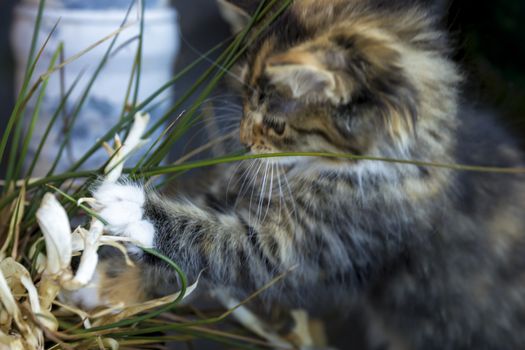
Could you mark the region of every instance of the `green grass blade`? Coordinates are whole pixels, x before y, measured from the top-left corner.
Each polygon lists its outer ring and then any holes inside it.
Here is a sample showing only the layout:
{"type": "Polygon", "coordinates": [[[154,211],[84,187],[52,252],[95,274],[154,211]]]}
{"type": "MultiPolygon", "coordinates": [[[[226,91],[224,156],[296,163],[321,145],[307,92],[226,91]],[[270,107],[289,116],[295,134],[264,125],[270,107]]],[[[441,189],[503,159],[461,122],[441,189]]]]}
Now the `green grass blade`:
{"type": "MultiPolygon", "coordinates": [[[[68,170],[68,172],[73,172],[78,169],[101,147],[102,143],[110,139],[118,132],[127,126],[131,123],[136,113],[144,109],[160,95],[172,86],[205,59],[205,57],[201,57],[195,61],[173,77],[172,79],[167,82],[142,102],[130,111],[127,116],[114,126],[104,135],[76,162],[68,170]]],[[[224,43],[220,43],[213,48],[208,52],[209,54],[217,50],[224,45],[224,43]]],[[[157,128],[161,126],[165,122],[158,122],[157,128]]],[[[147,132],[144,136],[145,137],[151,136],[147,132]]]]}
{"type": "MultiPolygon", "coordinates": [[[[33,61],[34,52],[35,52],[38,39],[38,33],[40,29],[42,17],[45,5],[45,0],[41,0],[39,4],[38,10],[35,22],[35,26],[33,34],[29,56],[23,81],[21,90],[18,95],[15,105],[5,130],[4,131],[0,143],[0,163],[2,162],[5,150],[7,146],[12,130],[23,111],[24,101],[26,97],[26,92],[34,71],[39,56],[33,61]]],[[[12,147],[16,147],[16,142],[12,142],[12,147]]],[[[8,186],[4,186],[4,192],[7,190],[8,186]]]]}
{"type": "MultiPolygon", "coordinates": [[[[248,43],[241,49],[238,48],[247,36],[250,30],[261,18],[277,1],[273,0],[267,4],[263,1],[259,6],[256,13],[247,27],[221,56],[218,61],[219,70],[216,74],[199,95],[196,101],[188,111],[180,122],[179,130],[174,130],[173,135],[165,140],[162,144],[152,155],[149,160],[145,163],[145,167],[158,166],[182,135],[188,130],[195,118],[195,115],[200,107],[216,87],[221,79],[227,74],[227,72],[240,57],[248,48],[250,43],[248,43]],[[224,63],[221,61],[224,55],[224,63]]],[[[287,0],[284,3],[275,14],[274,14],[263,24],[262,28],[266,28],[271,23],[288,7],[291,1],[287,0]]],[[[201,78],[206,78],[214,72],[216,67],[212,66],[201,78]]],[[[263,29],[259,29],[256,34],[256,38],[260,35],[263,29]]],[[[180,106],[179,102],[174,108],[180,106]]],[[[192,92],[197,89],[193,89],[189,91],[192,92]]]]}
{"type": "Polygon", "coordinates": [[[43,135],[31,164],[28,171],[27,178],[28,180],[32,176],[34,169],[43,149],[44,146],[48,138],[52,128],[54,126],[60,115],[65,108],[69,97],[82,77],[82,72],[74,81],[71,86],[65,94],[63,98],[61,99],[60,103],[49,122],[43,135]]]}
{"type": "MultiPolygon", "coordinates": [[[[186,163],[172,166],[158,167],[143,171],[143,175],[148,177],[169,174],[204,167],[247,160],[260,159],[266,159],[282,157],[312,157],[335,158],[362,161],[369,161],[380,162],[404,165],[410,165],[435,168],[439,168],[460,171],[495,173],[512,175],[521,174],[525,174],[525,168],[521,168],[515,167],[511,168],[499,167],[491,167],[461,164],[453,164],[434,162],[379,157],[363,156],[348,154],[340,154],[317,152],[311,152],[295,153],[290,153],[254,154],[229,156],[186,163]]],[[[131,169],[125,169],[125,173],[133,170],[131,169]]]]}
{"type": "MultiPolygon", "coordinates": [[[[17,110],[17,114],[13,115],[16,121],[16,125],[13,139],[11,145],[6,176],[6,180],[8,184],[10,180],[17,180],[16,168],[21,164],[20,158],[17,154],[17,152],[24,126],[24,120],[25,122],[24,114],[27,106],[33,95],[42,84],[44,80],[40,77],[35,83],[29,92],[25,96],[25,91],[28,85],[25,86],[23,94],[21,93],[20,97],[22,102],[17,110]]],[[[36,66],[46,47],[51,37],[56,30],[59,22],[58,19],[54,26],[46,38],[29,70],[29,76],[32,76],[36,68],[36,66]]]]}
{"type": "MultiPolygon", "coordinates": [[[[81,96],[80,99],[70,117],[70,122],[64,136],[64,139],[59,150],[53,166],[48,174],[54,173],[59,160],[60,160],[66,147],[70,141],[73,128],[76,121],[85,103],[96,80],[105,66],[120,35],[119,31],[112,39],[101,60],[95,70],[81,96]]],[[[125,27],[124,26],[127,21],[134,2],[132,1],[119,28],[125,27]]]]}
{"type": "Polygon", "coordinates": [[[144,39],[145,10],[146,7],[145,0],[139,0],[138,4],[139,4],[141,12],[140,17],[140,25],[139,36],[136,61],[137,63],[135,85],[135,89],[132,102],[132,106],[136,106],[138,100],[140,85],[140,81],[142,70],[143,45],[144,39]]]}
{"type": "MultiPolygon", "coordinates": [[[[27,133],[25,134],[21,152],[18,157],[19,160],[13,175],[13,179],[18,179],[25,161],[30,144],[32,140],[33,133],[40,114],[40,110],[47,87],[49,81],[49,77],[42,82],[40,89],[40,93],[35,104],[33,113],[30,120],[27,133]]],[[[53,55],[50,62],[50,67],[53,67],[63,49],[63,45],[60,44],[53,55]]]]}

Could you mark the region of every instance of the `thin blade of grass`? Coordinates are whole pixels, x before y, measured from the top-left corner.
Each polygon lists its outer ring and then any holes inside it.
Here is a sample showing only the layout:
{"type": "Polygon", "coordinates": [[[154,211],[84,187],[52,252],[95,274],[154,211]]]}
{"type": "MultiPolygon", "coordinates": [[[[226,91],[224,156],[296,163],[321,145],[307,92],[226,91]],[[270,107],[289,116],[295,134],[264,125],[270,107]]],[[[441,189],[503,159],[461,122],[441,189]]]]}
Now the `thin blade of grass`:
{"type": "MultiPolygon", "coordinates": [[[[83,106],[86,101],[95,82],[102,70],[105,66],[112,51],[112,50],[118,39],[121,31],[117,31],[113,36],[111,41],[102,58],[95,70],[81,96],[80,99],[70,117],[70,122],[64,136],[63,142],[62,142],[53,165],[48,174],[49,175],[53,174],[64,151],[66,146],[70,141],[71,136],[74,125],[81,111],[83,106]]],[[[127,21],[133,5],[135,1],[132,1],[119,28],[120,29],[124,28],[127,21]]]]}
{"type": "MultiPolygon", "coordinates": [[[[27,133],[25,134],[21,152],[20,152],[17,165],[13,175],[13,179],[18,179],[23,167],[30,144],[32,140],[33,133],[40,114],[40,110],[47,87],[50,79],[45,79],[41,85],[40,92],[35,105],[33,113],[30,120],[27,133]]],[[[50,68],[54,65],[63,49],[63,44],[61,43],[55,51],[50,61],[50,68]]]]}
{"type": "Polygon", "coordinates": [[[180,331],[188,328],[189,327],[215,324],[222,321],[232,314],[236,310],[257,297],[262,293],[286,277],[294,268],[291,269],[280,274],[271,280],[266,284],[234,307],[228,310],[216,317],[212,317],[207,319],[191,321],[183,323],[157,326],[139,329],[123,330],[115,330],[115,333],[107,333],[115,337],[126,336],[126,337],[143,334],[147,334],[159,332],[172,331],[180,331]]]}
{"type": "Polygon", "coordinates": [[[142,62],[143,50],[144,36],[145,14],[145,10],[146,6],[145,4],[145,0],[139,0],[138,5],[139,3],[140,9],[140,20],[139,39],[136,58],[137,63],[135,85],[135,89],[132,102],[132,106],[136,106],[138,100],[140,85],[140,81],[142,70],[142,62]]]}
{"type": "MultiPolygon", "coordinates": [[[[17,163],[17,152],[16,152],[20,137],[22,133],[24,121],[24,113],[27,106],[29,102],[34,94],[42,84],[44,80],[40,77],[35,83],[27,95],[23,96],[22,101],[18,110],[14,117],[16,121],[15,134],[13,138],[9,161],[8,162],[8,167],[6,179],[9,180],[12,174],[11,173],[16,165],[17,163]]],[[[30,69],[31,77],[36,69],[36,66],[46,47],[51,37],[56,30],[60,20],[57,20],[54,26],[46,38],[35,59],[30,69]]],[[[13,175],[12,178],[16,179],[16,175],[13,175]]]]}
{"type": "MultiPolygon", "coordinates": [[[[130,124],[135,114],[146,107],[165,91],[172,86],[200,63],[204,60],[204,58],[200,58],[189,65],[158,89],[142,102],[130,111],[128,113],[121,121],[114,126],[104,135],[76,162],[68,170],[68,172],[73,172],[80,168],[101,146],[101,145],[112,137],[118,132],[130,124]]],[[[224,45],[224,43],[220,43],[210,50],[208,55],[217,50],[224,45]]],[[[151,135],[149,130],[144,136],[145,138],[151,135]]],[[[159,128],[164,122],[158,124],[159,128]]]]}
{"type": "Polygon", "coordinates": [[[9,247],[13,248],[10,255],[16,260],[17,253],[18,235],[19,237],[21,223],[24,213],[26,192],[23,186],[16,201],[13,205],[12,214],[10,221],[9,227],[3,245],[0,249],[0,256],[5,256],[9,247]]]}
{"type": "MultiPolygon", "coordinates": [[[[146,167],[158,166],[182,135],[189,129],[197,111],[204,102],[209,96],[227,72],[240,57],[249,47],[249,43],[239,50],[240,45],[247,36],[250,30],[260,18],[260,16],[265,14],[276,2],[276,0],[272,0],[267,3],[265,1],[261,2],[254,16],[246,28],[237,38],[231,46],[231,48],[224,53],[226,57],[224,63],[219,59],[220,64],[218,65],[220,69],[199,95],[195,103],[189,109],[180,123],[180,127],[174,131],[172,136],[166,139],[163,143],[152,155],[150,159],[145,164],[146,167]]],[[[291,2],[290,0],[286,0],[276,13],[271,16],[264,24],[263,29],[271,23],[288,7],[291,2]]],[[[215,67],[211,67],[208,75],[215,71],[215,67]]],[[[262,31],[261,29],[256,34],[256,38],[262,31]]]]}
{"type": "Polygon", "coordinates": [[[186,164],[152,168],[143,172],[143,176],[154,176],[167,174],[209,166],[246,160],[255,159],[263,159],[283,157],[311,157],[334,158],[365,161],[369,161],[409,165],[437,168],[462,171],[508,174],[525,174],[525,168],[513,167],[509,168],[501,167],[492,167],[471,165],[442,163],[381,157],[361,156],[350,154],[340,154],[317,152],[293,152],[289,153],[253,154],[229,156],[186,163],[186,164]]]}
{"type": "Polygon", "coordinates": [[[77,200],[69,195],[65,192],[54,186],[48,184],[47,187],[51,188],[62,196],[67,200],[74,204],[78,207],[85,211],[86,213],[95,218],[101,222],[105,225],[108,225],[108,222],[101,217],[98,213],[93,210],[82,204],[79,204],[77,200]]]}
{"type": "MultiPolygon", "coordinates": [[[[41,25],[41,21],[45,5],[45,0],[41,0],[38,8],[29,54],[21,90],[19,93],[16,103],[0,142],[0,164],[2,161],[3,157],[11,131],[16,120],[16,117],[19,113],[27,88],[32,77],[33,71],[32,67],[34,67],[33,60],[34,52],[35,52],[38,39],[38,35],[41,25]]],[[[8,187],[6,186],[4,190],[8,187]]]]}
{"type": "Polygon", "coordinates": [[[52,128],[55,124],[63,110],[65,110],[69,97],[82,77],[82,72],[74,81],[68,90],[65,94],[49,122],[43,135],[31,164],[26,177],[29,179],[32,175],[34,171],[37,162],[40,156],[44,146],[48,138],[52,128]]]}
{"type": "MultiPolygon", "coordinates": [[[[97,41],[78,53],[67,59],[63,62],[47,71],[42,75],[42,79],[45,79],[52,75],[52,74],[70,64],[107,41],[111,39],[115,40],[115,37],[118,37],[120,33],[136,24],[133,22],[126,24],[125,23],[127,20],[131,7],[130,7],[126,15],[126,20],[119,27],[119,28],[107,35],[103,38],[97,41]]],[[[132,6],[134,1],[132,1],[132,6]]]]}
{"type": "MultiPolygon", "coordinates": [[[[315,157],[336,158],[352,160],[381,162],[406,165],[410,165],[461,171],[504,174],[510,175],[525,174],[525,168],[515,167],[493,167],[459,164],[432,162],[378,157],[360,156],[349,154],[339,154],[316,152],[307,152],[303,153],[282,153],[240,155],[228,156],[191,162],[184,164],[150,168],[140,173],[144,177],[149,177],[168,174],[222,164],[254,159],[264,159],[282,157],[315,157]]],[[[28,189],[38,187],[51,182],[58,182],[73,179],[94,178],[102,173],[100,169],[89,170],[73,172],[67,172],[40,179],[28,184],[28,189]]],[[[5,196],[0,202],[0,210],[7,205],[19,194],[18,190],[5,196]]],[[[131,174],[135,170],[132,168],[127,168],[123,170],[123,174],[131,174]]]]}

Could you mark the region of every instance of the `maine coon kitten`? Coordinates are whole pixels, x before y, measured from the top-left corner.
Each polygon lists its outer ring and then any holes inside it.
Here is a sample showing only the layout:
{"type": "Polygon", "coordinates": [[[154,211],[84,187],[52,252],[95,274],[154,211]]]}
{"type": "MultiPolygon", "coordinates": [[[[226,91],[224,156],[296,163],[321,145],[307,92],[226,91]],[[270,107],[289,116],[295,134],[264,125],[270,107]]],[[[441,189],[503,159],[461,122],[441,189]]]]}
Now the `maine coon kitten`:
{"type": "MultiPolygon", "coordinates": [[[[345,305],[349,300],[366,304],[385,331],[391,349],[524,349],[525,345],[525,177],[521,176],[459,171],[442,168],[360,160],[294,157],[248,162],[228,167],[202,197],[164,198],[133,183],[103,184],[93,193],[114,233],[133,237],[177,261],[192,281],[203,270],[203,278],[214,285],[227,287],[240,298],[250,294],[281,273],[295,267],[284,280],[263,295],[267,303],[306,308],[315,305],[345,305]],[[243,182],[238,180],[248,172],[263,174],[243,182]]],[[[427,161],[503,167],[523,166],[523,157],[509,135],[494,124],[490,116],[465,106],[459,97],[460,73],[448,56],[448,41],[432,12],[414,1],[360,0],[298,0],[260,37],[240,66],[244,88],[244,111],[240,125],[240,139],[254,153],[291,152],[330,152],[427,161]]],[[[98,271],[96,296],[85,302],[91,305],[115,301],[138,301],[168,287],[176,288],[176,279],[163,263],[148,256],[141,256],[138,269],[121,271],[106,260],[107,272],[98,271]]]]}

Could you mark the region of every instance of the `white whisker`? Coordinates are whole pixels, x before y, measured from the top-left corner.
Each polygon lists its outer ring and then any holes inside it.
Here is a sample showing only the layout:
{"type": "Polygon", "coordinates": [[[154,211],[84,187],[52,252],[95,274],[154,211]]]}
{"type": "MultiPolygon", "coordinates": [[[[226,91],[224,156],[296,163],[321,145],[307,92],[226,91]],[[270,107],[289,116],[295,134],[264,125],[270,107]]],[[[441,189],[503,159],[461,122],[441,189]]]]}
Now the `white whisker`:
{"type": "Polygon", "coordinates": [[[278,164],[276,164],[277,177],[279,192],[279,208],[278,212],[279,218],[279,222],[280,222],[282,218],[281,217],[282,213],[280,212],[283,210],[287,210],[286,203],[284,202],[284,209],[283,206],[283,202],[284,200],[285,202],[284,195],[282,189],[282,185],[280,177],[281,177],[281,173],[280,168],[278,164]]]}
{"type": "Polygon", "coordinates": [[[249,166],[245,169],[243,173],[240,177],[237,183],[241,181],[240,180],[244,178],[240,187],[238,191],[238,193],[234,206],[235,209],[240,199],[241,200],[244,196],[246,191],[248,190],[244,188],[250,179],[253,181],[254,177],[253,171],[257,163],[258,165],[258,160],[251,160],[249,166]]]}
{"type": "Polygon", "coordinates": [[[256,180],[263,163],[262,161],[258,160],[258,164],[259,162],[260,164],[252,178],[251,186],[252,188],[249,201],[249,206],[248,210],[249,214],[249,218],[248,219],[249,223],[252,223],[251,219],[252,209],[252,205],[253,197],[255,189],[256,180]]]}
{"type": "Polygon", "coordinates": [[[264,160],[265,164],[265,167],[261,189],[259,196],[259,199],[256,214],[258,224],[262,223],[261,218],[263,202],[266,194],[265,191],[267,180],[269,162],[268,160],[264,160]]]}
{"type": "MultiPolygon", "coordinates": [[[[231,175],[228,180],[227,186],[225,192],[225,200],[227,203],[230,187],[233,179],[237,179],[236,180],[234,184],[236,186],[240,181],[242,177],[242,176],[237,177],[236,175],[239,171],[240,167],[246,164],[247,160],[245,160],[238,162],[238,163],[233,170],[231,175]]],[[[250,164],[247,168],[247,169],[253,165],[254,164],[250,164]]],[[[246,169],[245,172],[247,171],[246,169]]]]}
{"type": "Polygon", "coordinates": [[[274,162],[270,160],[269,162],[271,166],[270,183],[268,191],[268,202],[265,213],[262,220],[264,222],[269,211],[271,204],[273,188],[274,168],[274,162]]]}

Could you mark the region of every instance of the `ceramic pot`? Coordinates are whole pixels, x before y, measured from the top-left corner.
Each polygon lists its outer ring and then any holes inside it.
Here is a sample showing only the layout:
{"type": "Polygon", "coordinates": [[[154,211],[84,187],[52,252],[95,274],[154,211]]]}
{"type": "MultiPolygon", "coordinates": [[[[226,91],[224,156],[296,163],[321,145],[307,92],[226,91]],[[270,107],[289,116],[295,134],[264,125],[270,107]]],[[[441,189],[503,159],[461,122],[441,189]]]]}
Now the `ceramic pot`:
{"type": "MultiPolygon", "coordinates": [[[[138,45],[136,38],[139,32],[139,11],[135,7],[130,13],[127,23],[132,25],[120,33],[111,57],[96,80],[72,130],[71,138],[56,171],[65,171],[77,160],[109,129],[118,122],[124,104],[124,100],[138,45]]],[[[48,43],[37,68],[35,78],[46,72],[53,54],[62,41],[66,59],[75,55],[119,28],[125,16],[130,1],[102,1],[57,0],[49,1],[44,13],[38,36],[39,48],[60,18],[58,27],[48,43]]],[[[146,2],[142,71],[139,93],[139,103],[171,78],[175,59],[179,49],[179,31],[176,9],[167,6],[165,0],[154,0],[146,2]]],[[[38,1],[33,0],[22,3],[15,8],[11,39],[16,61],[16,92],[21,86],[38,9],[38,1]]],[[[108,40],[64,68],[65,92],[81,74],[80,80],[69,99],[66,108],[66,117],[71,114],[110,44],[108,40]]],[[[48,123],[60,102],[62,93],[60,75],[57,71],[51,77],[41,109],[39,120],[32,139],[28,159],[32,160],[48,123]]],[[[56,156],[64,135],[65,123],[61,119],[52,130],[33,176],[45,175],[56,156]]],[[[82,168],[96,169],[108,159],[106,153],[100,149],[82,168]]],[[[163,101],[152,114],[153,121],[165,112],[172,91],[167,91],[156,101],[163,101]]],[[[31,104],[28,109],[29,116],[32,110],[31,104]]]]}

